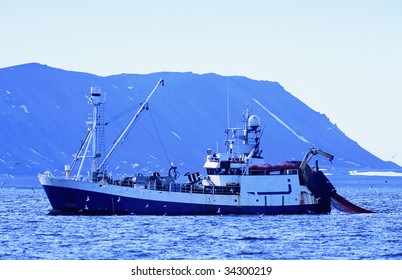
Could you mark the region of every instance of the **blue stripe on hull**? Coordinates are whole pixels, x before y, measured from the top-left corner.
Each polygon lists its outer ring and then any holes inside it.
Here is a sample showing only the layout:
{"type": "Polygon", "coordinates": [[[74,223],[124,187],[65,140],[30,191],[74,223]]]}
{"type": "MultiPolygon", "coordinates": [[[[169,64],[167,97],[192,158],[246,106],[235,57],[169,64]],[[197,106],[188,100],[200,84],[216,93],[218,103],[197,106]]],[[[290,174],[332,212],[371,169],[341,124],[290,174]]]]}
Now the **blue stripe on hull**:
{"type": "Polygon", "coordinates": [[[264,214],[268,215],[291,214],[328,214],[330,211],[330,205],[313,204],[307,205],[273,206],[230,206],[220,205],[198,204],[182,203],[163,201],[154,201],[136,198],[123,197],[115,196],[108,194],[68,188],[49,186],[44,185],[43,187],[53,208],[49,214],[78,215],[126,215],[130,214],[141,215],[201,215],[234,214],[264,214]]]}

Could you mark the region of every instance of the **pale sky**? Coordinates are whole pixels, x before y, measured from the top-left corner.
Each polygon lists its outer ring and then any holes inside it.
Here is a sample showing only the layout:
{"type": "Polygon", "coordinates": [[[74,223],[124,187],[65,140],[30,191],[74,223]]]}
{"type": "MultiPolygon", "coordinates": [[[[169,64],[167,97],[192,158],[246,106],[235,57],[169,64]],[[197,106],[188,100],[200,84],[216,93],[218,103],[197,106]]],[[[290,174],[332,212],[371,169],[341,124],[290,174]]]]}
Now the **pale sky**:
{"type": "Polygon", "coordinates": [[[238,75],[260,80],[277,81],[289,92],[315,110],[325,114],[344,132],[363,147],[384,160],[391,160],[402,165],[402,1],[396,0],[359,1],[353,0],[328,1],[262,0],[229,1],[211,0],[194,1],[120,0],[107,1],[97,0],[0,0],[0,68],[34,62],[68,70],[87,72],[104,76],[123,73],[147,73],[163,71],[195,72],[200,74],[213,72],[222,75],[238,75]]]}

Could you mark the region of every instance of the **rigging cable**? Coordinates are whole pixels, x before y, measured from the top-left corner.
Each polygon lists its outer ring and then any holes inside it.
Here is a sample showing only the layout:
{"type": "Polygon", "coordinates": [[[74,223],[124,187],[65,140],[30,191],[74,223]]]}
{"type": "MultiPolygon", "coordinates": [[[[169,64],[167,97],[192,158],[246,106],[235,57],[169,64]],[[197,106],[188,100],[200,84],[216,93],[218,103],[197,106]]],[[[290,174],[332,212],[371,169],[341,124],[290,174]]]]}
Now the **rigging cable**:
{"type": "Polygon", "coordinates": [[[156,126],[156,124],[152,115],[151,110],[149,110],[149,115],[150,113],[151,119],[152,121],[156,132],[159,140],[161,144],[163,150],[168,163],[169,164],[171,164],[172,163],[169,158],[164,145],[162,139],[156,126]]]}
{"type": "Polygon", "coordinates": [[[109,121],[105,122],[104,126],[105,125],[109,125],[108,124],[118,119],[127,114],[136,109],[140,106],[142,105],[140,104],[136,104],[138,105],[133,106],[118,114],[110,119],[109,121]]]}
{"type": "MultiPolygon", "coordinates": [[[[136,105],[131,107],[112,118],[107,122],[104,124],[106,125],[119,118],[127,114],[135,109],[136,109],[142,105],[142,103],[136,105]]],[[[123,143],[132,129],[133,127],[134,126],[130,127],[123,139],[121,139],[121,143],[123,143]]],[[[108,162],[112,161],[113,158],[115,154],[112,154],[108,162]]],[[[114,144],[118,141],[119,136],[111,143],[114,144]]],[[[148,106],[146,106],[145,110],[148,110],[148,106]]],[[[123,131],[129,126],[127,125],[123,130],[123,131]]],[[[140,117],[142,116],[138,116],[138,120],[140,117]]],[[[118,147],[119,146],[116,146],[116,150],[118,147]]],[[[121,135],[120,133],[119,135],[121,135]]],[[[108,168],[108,165],[107,166],[108,168]]]]}

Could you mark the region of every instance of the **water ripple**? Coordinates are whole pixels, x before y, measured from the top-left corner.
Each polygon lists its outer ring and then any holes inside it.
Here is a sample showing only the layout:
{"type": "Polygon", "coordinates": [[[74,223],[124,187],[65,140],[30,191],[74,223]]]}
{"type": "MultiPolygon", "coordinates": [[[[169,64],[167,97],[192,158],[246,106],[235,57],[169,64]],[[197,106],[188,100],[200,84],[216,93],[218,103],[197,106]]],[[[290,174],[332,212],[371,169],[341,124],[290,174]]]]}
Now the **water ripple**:
{"type": "Polygon", "coordinates": [[[375,185],[375,189],[349,186],[338,188],[341,194],[360,206],[379,211],[375,214],[348,215],[335,210],[329,215],[257,216],[186,216],[182,217],[142,216],[109,216],[105,217],[77,216],[47,216],[50,206],[42,190],[0,188],[2,202],[0,206],[0,259],[34,259],[128,259],[169,259],[173,260],[194,259],[311,259],[402,259],[402,244],[399,239],[402,228],[401,211],[395,211],[402,208],[402,193],[399,185],[375,185]]]}

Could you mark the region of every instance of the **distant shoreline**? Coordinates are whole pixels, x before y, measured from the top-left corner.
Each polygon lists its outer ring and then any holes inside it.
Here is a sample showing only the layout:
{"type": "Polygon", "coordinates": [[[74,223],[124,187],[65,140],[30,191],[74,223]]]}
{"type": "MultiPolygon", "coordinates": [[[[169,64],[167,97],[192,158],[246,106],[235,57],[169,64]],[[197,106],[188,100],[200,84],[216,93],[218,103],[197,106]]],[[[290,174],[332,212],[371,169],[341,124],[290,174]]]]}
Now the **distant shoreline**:
{"type": "Polygon", "coordinates": [[[402,177],[402,173],[398,172],[390,171],[368,171],[362,172],[355,170],[351,171],[349,171],[349,175],[354,176],[373,176],[392,177],[402,177]]]}

